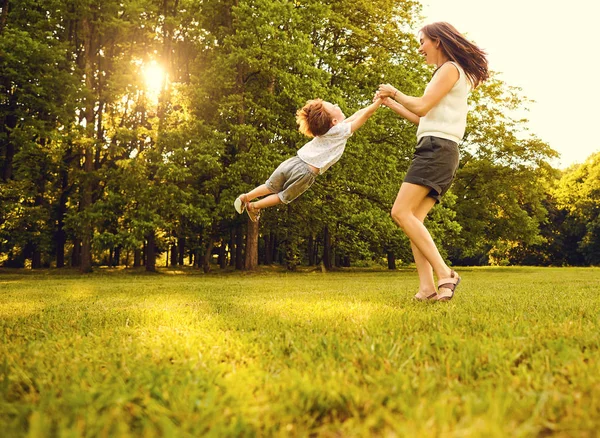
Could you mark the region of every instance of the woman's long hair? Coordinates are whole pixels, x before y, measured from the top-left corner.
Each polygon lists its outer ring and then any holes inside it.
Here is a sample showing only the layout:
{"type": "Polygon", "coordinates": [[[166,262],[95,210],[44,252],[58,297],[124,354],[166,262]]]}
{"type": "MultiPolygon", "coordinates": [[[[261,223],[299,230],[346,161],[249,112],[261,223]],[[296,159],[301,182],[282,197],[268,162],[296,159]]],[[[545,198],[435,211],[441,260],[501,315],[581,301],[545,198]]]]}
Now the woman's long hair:
{"type": "Polygon", "coordinates": [[[420,31],[434,42],[439,42],[441,48],[449,59],[459,64],[462,68],[472,84],[474,89],[489,77],[488,64],[485,52],[477,46],[469,41],[449,23],[443,22],[437,22],[426,25],[420,31]]]}

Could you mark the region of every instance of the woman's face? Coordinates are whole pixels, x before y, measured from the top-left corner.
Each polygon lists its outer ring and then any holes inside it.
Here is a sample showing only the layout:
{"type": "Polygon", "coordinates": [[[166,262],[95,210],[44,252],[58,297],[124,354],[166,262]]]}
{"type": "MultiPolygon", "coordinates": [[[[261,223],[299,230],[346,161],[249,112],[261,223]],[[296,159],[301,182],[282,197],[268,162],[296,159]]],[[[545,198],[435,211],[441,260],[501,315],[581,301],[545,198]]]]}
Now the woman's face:
{"type": "Polygon", "coordinates": [[[438,44],[437,44],[422,32],[419,32],[418,36],[420,44],[419,51],[425,58],[426,64],[436,64],[437,62],[439,51],[438,44]]]}

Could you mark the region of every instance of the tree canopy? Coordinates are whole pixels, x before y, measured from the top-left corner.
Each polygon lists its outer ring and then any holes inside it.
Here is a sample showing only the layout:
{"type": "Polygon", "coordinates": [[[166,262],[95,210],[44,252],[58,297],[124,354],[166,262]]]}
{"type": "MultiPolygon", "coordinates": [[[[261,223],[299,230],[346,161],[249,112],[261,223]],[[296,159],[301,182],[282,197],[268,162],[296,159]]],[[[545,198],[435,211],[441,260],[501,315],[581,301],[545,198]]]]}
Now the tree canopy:
{"type": "MultiPolygon", "coordinates": [[[[77,266],[84,272],[99,264],[156,267],[157,254],[165,253],[169,265],[191,264],[207,271],[216,266],[251,270],[259,263],[280,263],[294,270],[299,264],[334,266],[410,263],[410,244],[388,215],[414,151],[416,128],[383,107],[349,140],[344,157],[295,202],[266,211],[258,224],[236,214],[231,203],[238,195],[264,182],[273,170],[308,140],[297,131],[294,111],[315,96],[337,103],[347,115],[369,104],[380,82],[394,83],[407,94],[420,95],[433,72],[422,63],[415,35],[421,4],[410,0],[335,1],[243,0],[44,0],[3,0],[0,33],[0,260],[4,266],[77,266]]],[[[427,225],[446,256],[454,263],[598,263],[598,182],[598,157],[562,176],[547,163],[557,154],[542,140],[527,133],[527,121],[510,116],[527,105],[527,98],[495,77],[471,95],[471,108],[457,180],[442,204],[435,207],[427,225]]]]}

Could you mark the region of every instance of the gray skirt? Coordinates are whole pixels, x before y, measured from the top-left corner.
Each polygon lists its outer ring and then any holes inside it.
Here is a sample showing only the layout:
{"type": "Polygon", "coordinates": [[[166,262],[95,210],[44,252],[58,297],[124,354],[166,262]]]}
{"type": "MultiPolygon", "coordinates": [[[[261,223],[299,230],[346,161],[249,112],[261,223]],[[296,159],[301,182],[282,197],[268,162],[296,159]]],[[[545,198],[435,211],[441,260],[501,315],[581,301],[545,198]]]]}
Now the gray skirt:
{"type": "Polygon", "coordinates": [[[441,199],[450,187],[455,176],[459,161],[459,156],[458,145],[453,141],[437,137],[429,136],[424,136],[419,141],[416,148],[412,162],[403,181],[405,182],[425,186],[430,188],[429,196],[435,199],[437,204],[441,199]]]}

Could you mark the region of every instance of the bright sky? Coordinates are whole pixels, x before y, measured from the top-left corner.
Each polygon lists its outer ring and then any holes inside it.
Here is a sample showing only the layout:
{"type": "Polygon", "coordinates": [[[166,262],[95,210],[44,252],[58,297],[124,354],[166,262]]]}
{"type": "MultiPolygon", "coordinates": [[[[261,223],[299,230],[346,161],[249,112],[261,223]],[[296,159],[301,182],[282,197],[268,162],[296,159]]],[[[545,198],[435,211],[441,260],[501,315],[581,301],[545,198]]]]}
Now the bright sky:
{"type": "Polygon", "coordinates": [[[504,0],[500,2],[490,2],[479,0],[422,0],[424,23],[446,20],[487,52],[491,69],[502,74],[498,77],[509,85],[522,88],[521,95],[534,100],[527,115],[530,131],[561,154],[560,159],[552,164],[563,169],[572,164],[582,162],[593,153],[600,151],[600,135],[595,132],[600,128],[600,71],[598,37],[598,20],[600,16],[600,0],[571,0],[567,3],[549,0],[504,0]]]}

